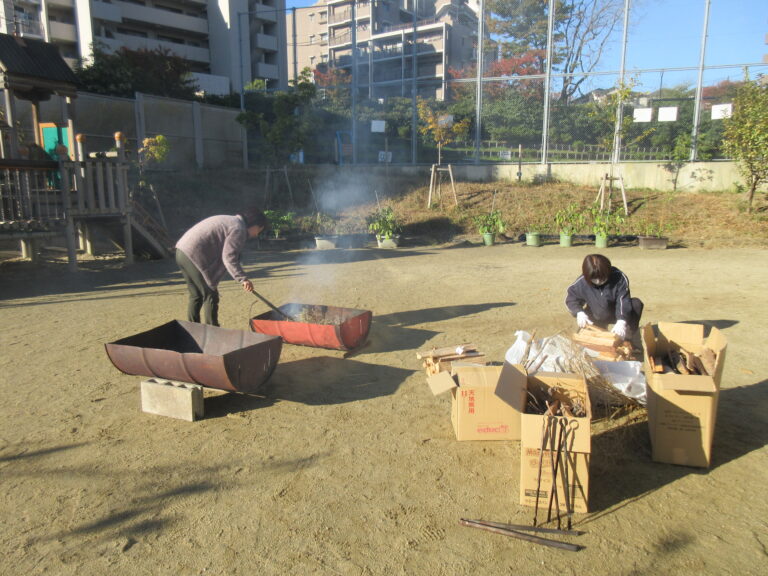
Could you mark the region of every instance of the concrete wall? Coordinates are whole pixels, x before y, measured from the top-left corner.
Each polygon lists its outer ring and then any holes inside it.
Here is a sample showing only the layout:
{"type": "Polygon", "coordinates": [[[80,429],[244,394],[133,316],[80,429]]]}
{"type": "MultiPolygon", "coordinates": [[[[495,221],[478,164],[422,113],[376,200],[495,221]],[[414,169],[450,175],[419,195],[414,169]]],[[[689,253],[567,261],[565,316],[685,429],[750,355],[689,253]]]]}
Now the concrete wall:
{"type": "MultiPolygon", "coordinates": [[[[729,161],[687,163],[681,167],[677,176],[676,189],[682,191],[715,191],[733,189],[735,184],[743,182],[736,163],[729,161]]],[[[523,164],[521,168],[523,182],[530,182],[550,178],[579,185],[599,187],[601,179],[604,175],[611,172],[610,164],[594,163],[557,163],[555,164],[523,164]]],[[[614,170],[614,176],[622,175],[625,188],[667,190],[673,190],[675,186],[676,171],[671,165],[659,162],[620,163],[614,170]]],[[[489,166],[459,165],[454,166],[454,174],[457,179],[472,181],[517,180],[518,164],[498,164],[489,166]]]]}

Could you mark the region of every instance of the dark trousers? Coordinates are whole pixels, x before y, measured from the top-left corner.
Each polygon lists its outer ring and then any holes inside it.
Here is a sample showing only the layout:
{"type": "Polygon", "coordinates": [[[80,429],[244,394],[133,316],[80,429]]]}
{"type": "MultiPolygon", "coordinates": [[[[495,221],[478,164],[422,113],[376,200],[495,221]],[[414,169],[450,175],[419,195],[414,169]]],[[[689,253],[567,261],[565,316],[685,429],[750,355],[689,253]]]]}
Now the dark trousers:
{"type": "Polygon", "coordinates": [[[189,293],[187,320],[198,323],[200,322],[200,311],[203,311],[204,324],[219,326],[218,315],[219,296],[218,291],[209,287],[200,271],[192,261],[181,251],[176,249],[176,261],[186,282],[189,293]]]}
{"type": "Polygon", "coordinates": [[[633,333],[638,330],[644,306],[643,302],[638,298],[631,298],[632,312],[629,319],[628,324],[629,329],[633,333]]]}
{"type": "MultiPolygon", "coordinates": [[[[631,297],[631,311],[627,323],[630,334],[635,332],[638,330],[644,306],[643,302],[639,298],[631,297]]],[[[617,321],[614,317],[612,320],[606,323],[600,322],[595,322],[596,325],[606,329],[609,324],[613,324],[617,321]]]]}

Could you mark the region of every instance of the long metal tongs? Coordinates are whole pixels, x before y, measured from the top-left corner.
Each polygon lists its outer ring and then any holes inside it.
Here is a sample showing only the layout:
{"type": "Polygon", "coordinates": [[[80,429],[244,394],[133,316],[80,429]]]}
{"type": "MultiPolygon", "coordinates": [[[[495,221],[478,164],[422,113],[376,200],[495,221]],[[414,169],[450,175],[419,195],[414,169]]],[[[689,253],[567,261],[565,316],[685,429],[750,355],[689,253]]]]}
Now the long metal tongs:
{"type": "Polygon", "coordinates": [[[297,321],[293,317],[284,312],[274,305],[255,290],[252,290],[252,294],[255,296],[270,308],[277,313],[287,319],[291,321],[297,321]]]}
{"type": "Polygon", "coordinates": [[[470,520],[461,518],[459,523],[464,526],[476,528],[524,540],[530,542],[569,551],[580,551],[584,546],[549,539],[524,532],[530,531],[554,534],[567,535],[580,535],[584,533],[580,531],[541,528],[512,524],[507,524],[477,520],[470,520]]]}

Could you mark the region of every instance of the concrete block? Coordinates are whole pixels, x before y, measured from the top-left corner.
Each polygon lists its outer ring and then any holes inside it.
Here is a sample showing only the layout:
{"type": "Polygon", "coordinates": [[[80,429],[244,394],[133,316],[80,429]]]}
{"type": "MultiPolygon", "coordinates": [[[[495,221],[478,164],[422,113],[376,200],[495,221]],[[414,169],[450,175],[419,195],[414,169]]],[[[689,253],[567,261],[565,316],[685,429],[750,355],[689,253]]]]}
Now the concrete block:
{"type": "Polygon", "coordinates": [[[203,387],[195,384],[151,378],[141,381],[141,395],[142,411],[148,413],[171,417],[188,421],[192,421],[203,418],[204,410],[203,387]]]}

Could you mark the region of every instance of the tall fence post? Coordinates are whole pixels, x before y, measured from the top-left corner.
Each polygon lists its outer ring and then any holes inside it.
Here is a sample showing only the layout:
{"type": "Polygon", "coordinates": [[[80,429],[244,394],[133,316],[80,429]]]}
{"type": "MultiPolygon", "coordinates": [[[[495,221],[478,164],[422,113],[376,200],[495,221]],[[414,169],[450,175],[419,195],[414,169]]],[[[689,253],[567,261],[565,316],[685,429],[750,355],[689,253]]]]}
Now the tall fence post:
{"type": "Polygon", "coordinates": [[[698,130],[701,112],[701,105],[703,86],[702,86],[708,31],[708,27],[710,7],[710,0],[705,0],[705,10],[703,28],[702,33],[698,74],[695,98],[693,124],[691,138],[691,142],[690,161],[694,162],[697,158],[698,148],[698,130]]]}
{"type": "Polygon", "coordinates": [[[482,106],[483,88],[482,84],[483,70],[484,30],[484,0],[479,0],[478,34],[476,88],[475,132],[475,164],[479,164],[480,160],[480,153],[482,130],[482,106]]]}
{"type": "Polygon", "coordinates": [[[547,36],[547,48],[544,90],[544,102],[542,132],[541,164],[546,164],[548,156],[548,136],[549,122],[550,100],[550,91],[553,47],[553,34],[555,10],[555,5],[554,0],[549,0],[547,36]]]}
{"type": "Polygon", "coordinates": [[[193,102],[192,106],[193,131],[195,154],[196,167],[201,170],[204,166],[204,153],[202,127],[201,104],[198,102],[193,102]]]}
{"type": "MultiPolygon", "coordinates": [[[[616,120],[614,128],[613,147],[611,161],[611,176],[613,176],[613,167],[618,164],[621,158],[621,153],[622,139],[621,128],[623,121],[623,111],[624,103],[622,97],[617,103],[616,120]]],[[[619,89],[622,90],[624,86],[626,55],[626,50],[628,38],[628,28],[630,5],[630,0],[625,0],[624,5],[623,32],[621,57],[619,77],[619,89]]]]}
{"type": "Polygon", "coordinates": [[[136,92],[135,95],[135,102],[134,109],[135,113],[136,131],[137,144],[136,145],[137,150],[141,148],[146,137],[146,125],[145,118],[144,97],[142,93],[136,92]]]}

